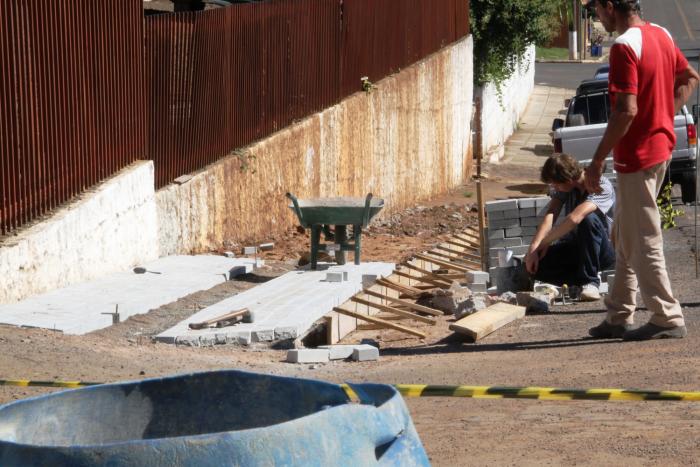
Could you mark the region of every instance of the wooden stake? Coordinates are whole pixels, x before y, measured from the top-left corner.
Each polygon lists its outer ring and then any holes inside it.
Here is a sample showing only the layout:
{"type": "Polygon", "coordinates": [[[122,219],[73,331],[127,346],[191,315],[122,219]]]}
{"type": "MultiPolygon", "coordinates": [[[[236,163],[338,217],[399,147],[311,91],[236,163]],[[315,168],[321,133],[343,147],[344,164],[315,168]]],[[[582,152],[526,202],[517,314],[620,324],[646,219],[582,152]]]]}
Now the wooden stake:
{"type": "Polygon", "coordinates": [[[416,254],[415,257],[423,260],[446,268],[451,269],[462,272],[466,272],[473,269],[462,266],[457,265],[448,261],[444,261],[424,254],[416,254]]]}
{"type": "Polygon", "coordinates": [[[413,287],[420,288],[419,290],[430,289],[438,287],[439,288],[449,288],[449,284],[434,280],[430,278],[425,276],[421,276],[421,277],[409,274],[402,271],[395,270],[394,274],[420,282],[427,284],[431,284],[426,286],[416,285],[413,287]]]}
{"type": "Polygon", "coordinates": [[[457,264],[462,265],[466,267],[472,267],[470,266],[480,267],[480,263],[477,261],[473,261],[463,257],[458,257],[452,256],[440,251],[431,250],[427,252],[431,255],[446,259],[457,264]]]}
{"type": "Polygon", "coordinates": [[[433,281],[440,281],[445,282],[449,285],[451,285],[451,281],[436,274],[428,270],[419,267],[414,264],[408,262],[401,265],[402,266],[420,273],[424,275],[420,277],[424,277],[433,281]]]}
{"type": "Polygon", "coordinates": [[[410,312],[397,309],[390,306],[372,302],[368,300],[363,299],[356,296],[352,296],[350,300],[354,302],[386,312],[402,317],[426,323],[431,325],[435,325],[436,321],[432,318],[430,318],[415,314],[410,312]]]}
{"type": "Polygon", "coordinates": [[[423,339],[427,336],[425,334],[412,328],[392,323],[388,321],[358,313],[338,307],[332,309],[338,313],[353,317],[370,323],[383,325],[388,328],[394,329],[423,339]]]}
{"type": "Polygon", "coordinates": [[[473,262],[478,262],[480,259],[479,255],[474,255],[468,252],[455,250],[451,248],[440,245],[438,245],[434,248],[445,252],[450,253],[459,257],[459,258],[463,258],[469,260],[473,262]]]}
{"type": "Polygon", "coordinates": [[[396,283],[385,278],[381,278],[377,280],[377,284],[396,291],[404,295],[414,298],[418,298],[422,293],[422,291],[411,286],[405,286],[401,284],[396,283]]]}
{"type": "Polygon", "coordinates": [[[407,307],[416,311],[435,316],[441,316],[445,314],[435,309],[397,298],[384,295],[380,293],[365,289],[363,293],[370,296],[383,299],[390,302],[407,307]]]}
{"type": "Polygon", "coordinates": [[[477,180],[477,188],[479,228],[479,240],[481,259],[481,267],[482,271],[488,271],[488,261],[486,249],[486,243],[484,238],[485,224],[485,211],[484,213],[485,206],[483,196],[483,192],[481,180],[477,180]]]}

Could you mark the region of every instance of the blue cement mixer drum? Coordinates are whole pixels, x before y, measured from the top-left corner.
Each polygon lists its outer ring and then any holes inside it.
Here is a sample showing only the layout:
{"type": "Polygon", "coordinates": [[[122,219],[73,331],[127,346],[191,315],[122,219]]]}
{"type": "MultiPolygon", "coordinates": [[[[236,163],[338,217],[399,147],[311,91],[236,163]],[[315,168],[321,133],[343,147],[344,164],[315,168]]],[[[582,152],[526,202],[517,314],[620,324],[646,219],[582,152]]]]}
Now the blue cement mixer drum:
{"type": "Polygon", "coordinates": [[[15,402],[0,407],[0,466],[277,466],[428,466],[429,462],[401,395],[393,387],[379,384],[351,385],[360,402],[353,402],[339,385],[311,380],[272,376],[233,370],[226,370],[95,386],[59,392],[15,402]]]}

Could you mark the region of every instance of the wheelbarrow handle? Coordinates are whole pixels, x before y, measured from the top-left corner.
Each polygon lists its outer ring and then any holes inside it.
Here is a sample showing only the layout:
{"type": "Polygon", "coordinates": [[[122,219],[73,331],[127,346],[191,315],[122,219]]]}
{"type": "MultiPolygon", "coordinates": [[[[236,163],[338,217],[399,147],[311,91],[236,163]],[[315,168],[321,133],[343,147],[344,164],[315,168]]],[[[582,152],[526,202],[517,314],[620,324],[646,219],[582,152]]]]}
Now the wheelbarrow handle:
{"type": "Polygon", "coordinates": [[[290,192],[286,192],[286,197],[290,199],[292,202],[294,207],[294,211],[295,211],[298,217],[300,223],[302,227],[306,228],[307,226],[303,218],[303,216],[296,197],[292,194],[290,192]]]}
{"type": "Polygon", "coordinates": [[[369,223],[370,215],[370,207],[371,201],[373,196],[372,193],[368,193],[366,197],[363,221],[363,227],[367,227],[369,223]]]}

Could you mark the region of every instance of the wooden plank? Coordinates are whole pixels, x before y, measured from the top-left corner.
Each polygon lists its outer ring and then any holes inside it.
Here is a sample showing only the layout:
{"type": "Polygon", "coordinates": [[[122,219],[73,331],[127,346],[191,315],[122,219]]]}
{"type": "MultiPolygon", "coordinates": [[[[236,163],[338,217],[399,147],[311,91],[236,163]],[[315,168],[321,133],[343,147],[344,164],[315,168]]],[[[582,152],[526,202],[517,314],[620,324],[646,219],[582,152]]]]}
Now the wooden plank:
{"type": "Polygon", "coordinates": [[[435,325],[436,321],[432,318],[425,317],[414,313],[397,309],[390,306],[377,303],[357,297],[358,296],[353,296],[350,300],[357,303],[399,316],[410,319],[426,323],[431,325],[435,325]]]}
{"type": "Polygon", "coordinates": [[[441,316],[445,314],[438,310],[398,298],[392,297],[387,296],[380,293],[365,289],[363,292],[364,294],[383,299],[393,303],[407,307],[416,311],[435,316],[441,316]]]}
{"type": "Polygon", "coordinates": [[[517,306],[504,303],[497,303],[488,307],[459,320],[449,326],[450,330],[469,336],[475,341],[482,338],[498,329],[515,320],[525,317],[525,307],[517,306]]]}
{"type": "Polygon", "coordinates": [[[450,239],[451,240],[446,240],[445,243],[455,246],[463,248],[471,252],[474,254],[473,252],[477,252],[480,250],[478,246],[472,245],[465,243],[460,242],[450,239]]]}
{"type": "Polygon", "coordinates": [[[423,339],[426,337],[425,334],[415,329],[393,323],[388,321],[354,312],[349,310],[338,307],[334,307],[332,311],[366,321],[370,323],[383,325],[389,328],[396,330],[419,337],[423,339]]]}
{"type": "Polygon", "coordinates": [[[383,286],[401,293],[412,297],[417,298],[421,295],[422,291],[406,285],[396,283],[388,279],[384,278],[379,278],[376,283],[383,286]]]}
{"type": "Polygon", "coordinates": [[[479,245],[479,249],[480,247],[479,238],[466,233],[461,233],[459,234],[455,234],[454,236],[457,240],[466,242],[470,244],[479,245]]]}
{"type": "Polygon", "coordinates": [[[422,274],[421,279],[425,280],[428,283],[432,283],[442,288],[444,282],[447,286],[451,285],[451,281],[441,277],[425,269],[419,267],[414,264],[408,262],[401,265],[403,267],[413,270],[422,274]]]}
{"type": "Polygon", "coordinates": [[[444,282],[433,280],[425,276],[421,277],[413,275],[398,270],[394,270],[394,274],[417,281],[418,282],[422,282],[430,285],[424,286],[417,285],[413,287],[432,288],[436,287],[441,288],[446,288],[450,286],[450,284],[444,282]]]}
{"type": "Polygon", "coordinates": [[[415,257],[434,264],[445,267],[445,268],[454,270],[462,272],[466,272],[472,270],[464,266],[457,265],[448,261],[444,261],[424,254],[416,254],[415,257]]]}
{"type": "Polygon", "coordinates": [[[465,267],[478,266],[480,267],[480,263],[464,258],[460,258],[448,255],[444,253],[435,250],[431,250],[425,253],[447,260],[451,262],[455,262],[457,264],[464,265],[465,267]]]}
{"type": "Polygon", "coordinates": [[[459,258],[465,258],[473,262],[479,262],[479,256],[470,253],[465,251],[460,251],[447,247],[438,244],[435,248],[448,253],[455,255],[459,258]]]}
{"type": "Polygon", "coordinates": [[[387,329],[386,326],[377,324],[367,324],[363,323],[357,325],[357,329],[358,331],[367,330],[376,330],[387,329]]]}

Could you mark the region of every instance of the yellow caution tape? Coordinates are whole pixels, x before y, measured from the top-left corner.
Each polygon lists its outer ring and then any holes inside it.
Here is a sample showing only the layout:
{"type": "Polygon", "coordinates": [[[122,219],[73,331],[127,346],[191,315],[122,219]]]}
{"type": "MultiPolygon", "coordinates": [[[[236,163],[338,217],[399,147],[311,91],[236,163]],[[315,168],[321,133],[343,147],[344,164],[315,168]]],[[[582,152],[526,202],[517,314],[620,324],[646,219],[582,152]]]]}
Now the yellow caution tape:
{"type": "Polygon", "coordinates": [[[0,386],[8,386],[31,387],[47,387],[70,388],[75,388],[100,384],[103,383],[75,381],[49,381],[27,380],[0,380],[0,386]]]}
{"type": "MultiPolygon", "coordinates": [[[[498,399],[514,398],[519,399],[560,400],[632,401],[700,401],[700,392],[663,391],[617,389],[579,389],[535,387],[472,386],[460,385],[423,385],[399,384],[393,386],[405,397],[456,397],[498,399]]],[[[74,388],[103,384],[95,382],[71,381],[6,380],[0,380],[0,386],[41,387],[74,388]]],[[[343,383],[342,387],[352,400],[357,400],[359,396],[347,385],[343,383]]]]}
{"type": "MultiPolygon", "coordinates": [[[[405,397],[456,397],[498,399],[512,398],[523,399],[556,400],[640,401],[700,401],[700,392],[662,391],[614,389],[581,389],[529,387],[475,386],[425,385],[398,384],[393,386],[405,397]]],[[[343,386],[347,392],[347,385],[343,386]]]]}

